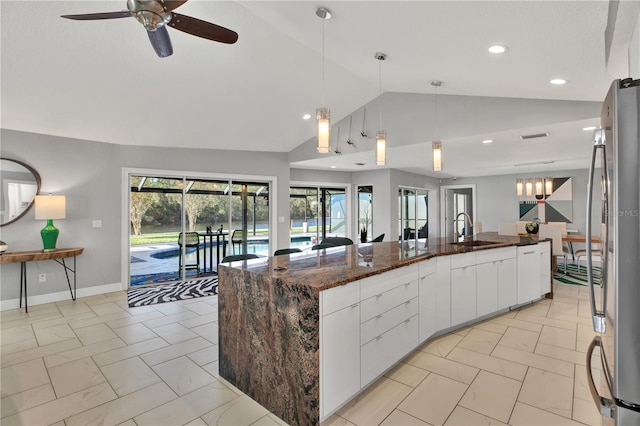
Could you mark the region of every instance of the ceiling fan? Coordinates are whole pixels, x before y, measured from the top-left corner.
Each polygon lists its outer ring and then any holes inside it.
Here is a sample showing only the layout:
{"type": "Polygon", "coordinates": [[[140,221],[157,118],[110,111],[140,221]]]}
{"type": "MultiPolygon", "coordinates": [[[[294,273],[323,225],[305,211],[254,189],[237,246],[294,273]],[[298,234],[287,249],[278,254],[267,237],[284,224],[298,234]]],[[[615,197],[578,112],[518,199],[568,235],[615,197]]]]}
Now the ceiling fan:
{"type": "Polygon", "coordinates": [[[78,20],[93,20],[112,19],[132,17],[136,18],[146,29],[150,40],[153,47],[159,57],[168,57],[174,52],[166,25],[189,34],[215,41],[228,44],[234,44],[238,38],[238,34],[232,30],[198,19],[173,12],[173,10],[184,4],[188,0],[127,0],[127,10],[115,12],[97,13],[73,15],[62,15],[63,18],[78,20]]]}

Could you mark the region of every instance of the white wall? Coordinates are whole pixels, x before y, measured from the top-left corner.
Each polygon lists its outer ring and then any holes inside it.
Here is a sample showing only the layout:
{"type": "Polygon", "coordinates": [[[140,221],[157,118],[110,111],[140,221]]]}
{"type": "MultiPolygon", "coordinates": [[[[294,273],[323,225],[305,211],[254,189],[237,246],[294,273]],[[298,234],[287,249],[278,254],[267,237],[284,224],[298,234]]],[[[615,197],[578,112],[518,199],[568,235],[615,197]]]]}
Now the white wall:
{"type": "Polygon", "coordinates": [[[629,53],[629,76],[635,79],[640,79],[640,13],[636,20],[634,29],[628,51],[629,53]]]}

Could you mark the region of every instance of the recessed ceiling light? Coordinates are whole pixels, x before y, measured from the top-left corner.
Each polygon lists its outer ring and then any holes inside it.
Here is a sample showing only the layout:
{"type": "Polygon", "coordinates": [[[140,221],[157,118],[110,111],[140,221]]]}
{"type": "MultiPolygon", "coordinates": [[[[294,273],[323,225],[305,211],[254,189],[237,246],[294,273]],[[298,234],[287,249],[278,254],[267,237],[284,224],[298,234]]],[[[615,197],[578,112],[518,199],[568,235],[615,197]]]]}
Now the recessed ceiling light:
{"type": "Polygon", "coordinates": [[[550,83],[556,85],[563,85],[567,83],[568,81],[564,79],[558,78],[550,80],[550,83]]]}
{"type": "Polygon", "coordinates": [[[594,126],[588,126],[590,127],[585,127],[581,130],[586,131],[591,131],[596,129],[598,127],[594,126]]]}
{"type": "Polygon", "coordinates": [[[334,169],[338,167],[334,165],[333,165],[329,167],[332,169],[334,169]]]}
{"type": "Polygon", "coordinates": [[[493,140],[489,139],[485,139],[487,140],[483,140],[482,143],[485,144],[489,144],[493,142],[493,140]]]}
{"type": "Polygon", "coordinates": [[[305,120],[309,120],[311,117],[311,115],[307,113],[308,114],[304,114],[302,118],[305,120]]]}
{"type": "Polygon", "coordinates": [[[506,52],[507,48],[506,46],[500,45],[493,45],[488,48],[489,53],[490,52],[496,54],[498,54],[506,52]]]}

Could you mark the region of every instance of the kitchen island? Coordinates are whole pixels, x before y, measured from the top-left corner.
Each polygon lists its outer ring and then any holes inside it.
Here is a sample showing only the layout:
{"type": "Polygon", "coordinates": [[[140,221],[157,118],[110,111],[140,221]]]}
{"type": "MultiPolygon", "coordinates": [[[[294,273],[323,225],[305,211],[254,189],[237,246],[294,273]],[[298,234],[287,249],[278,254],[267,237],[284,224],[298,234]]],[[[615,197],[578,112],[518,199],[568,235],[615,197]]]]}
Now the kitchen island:
{"type": "Polygon", "coordinates": [[[538,298],[549,291],[551,278],[543,272],[549,269],[549,243],[538,244],[537,237],[498,236],[495,232],[477,235],[474,243],[455,244],[443,239],[420,240],[416,245],[391,242],[345,246],[281,256],[221,264],[219,271],[219,370],[222,377],[288,423],[294,425],[315,425],[338,409],[419,345],[432,337],[538,298]],[[542,278],[534,279],[536,267],[542,278]]]}

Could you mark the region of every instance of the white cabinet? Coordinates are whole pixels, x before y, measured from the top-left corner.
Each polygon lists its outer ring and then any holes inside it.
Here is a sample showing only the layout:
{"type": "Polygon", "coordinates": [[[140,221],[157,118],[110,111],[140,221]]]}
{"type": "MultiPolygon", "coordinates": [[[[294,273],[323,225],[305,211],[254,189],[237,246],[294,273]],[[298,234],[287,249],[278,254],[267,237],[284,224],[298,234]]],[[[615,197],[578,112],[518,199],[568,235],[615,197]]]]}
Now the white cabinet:
{"type": "Polygon", "coordinates": [[[499,282],[498,268],[499,260],[494,260],[494,261],[478,264],[476,268],[476,287],[477,293],[476,316],[479,317],[492,313],[498,310],[498,280],[499,282]]]}
{"type": "Polygon", "coordinates": [[[500,260],[498,266],[498,302],[497,309],[501,310],[517,304],[517,278],[516,253],[515,247],[512,247],[513,257],[500,260]]]}
{"type": "Polygon", "coordinates": [[[544,241],[546,242],[539,243],[540,253],[540,294],[543,295],[551,292],[551,245],[549,241],[544,241]]]}
{"type": "MultiPolygon", "coordinates": [[[[464,266],[459,268],[451,269],[451,325],[457,325],[476,318],[476,301],[477,297],[476,286],[476,265],[464,266]]],[[[466,255],[457,255],[461,257],[466,255]]]]}
{"type": "Polygon", "coordinates": [[[517,298],[518,304],[529,302],[533,300],[537,300],[540,296],[540,251],[538,245],[530,245],[517,247],[517,298]]]}
{"type": "Polygon", "coordinates": [[[321,392],[321,416],[324,417],[337,408],[360,390],[360,366],[361,362],[360,345],[360,281],[326,290],[320,293],[321,314],[320,321],[320,362],[321,392]]]}
{"type": "Polygon", "coordinates": [[[437,261],[436,257],[419,263],[419,337],[420,341],[424,341],[433,335],[437,331],[436,318],[436,283],[437,261]]]}
{"type": "Polygon", "coordinates": [[[450,274],[451,256],[440,256],[436,258],[437,266],[435,280],[435,310],[436,330],[442,330],[451,327],[451,276],[450,274]]]}

